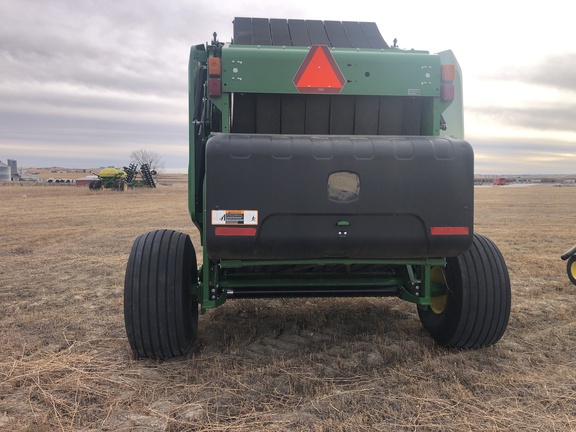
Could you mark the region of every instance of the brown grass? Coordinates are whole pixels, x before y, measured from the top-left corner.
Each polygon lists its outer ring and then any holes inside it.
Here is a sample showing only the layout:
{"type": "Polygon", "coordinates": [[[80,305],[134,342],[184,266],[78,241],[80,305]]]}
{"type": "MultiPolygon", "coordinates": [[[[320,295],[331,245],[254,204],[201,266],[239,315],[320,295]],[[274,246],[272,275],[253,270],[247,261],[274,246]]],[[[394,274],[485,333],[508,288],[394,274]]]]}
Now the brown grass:
{"type": "Polygon", "coordinates": [[[421,327],[414,306],[396,299],[325,299],[232,301],[200,317],[199,342],[189,357],[163,362],[133,359],[124,333],[122,297],[125,264],[134,237],[153,229],[170,228],[192,233],[196,246],[199,240],[188,216],[185,184],[179,183],[157,189],[94,193],[75,187],[0,187],[0,347],[0,430],[50,431],[54,430],[247,431],[366,431],[393,430],[441,431],[492,430],[563,431],[576,429],[576,322],[573,317],[575,287],[569,283],[560,254],[576,243],[573,231],[576,187],[489,187],[476,189],[476,230],[496,241],[508,263],[513,289],[513,306],[509,329],[497,346],[474,351],[455,351],[438,348],[421,327]]]}

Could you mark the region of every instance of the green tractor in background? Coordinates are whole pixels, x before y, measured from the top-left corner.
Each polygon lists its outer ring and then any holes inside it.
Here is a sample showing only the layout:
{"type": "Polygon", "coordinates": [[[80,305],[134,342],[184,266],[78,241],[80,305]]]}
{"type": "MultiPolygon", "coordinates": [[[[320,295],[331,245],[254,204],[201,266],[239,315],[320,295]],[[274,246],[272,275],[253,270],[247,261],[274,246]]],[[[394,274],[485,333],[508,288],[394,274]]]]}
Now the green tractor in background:
{"type": "Polygon", "coordinates": [[[92,180],[89,184],[89,189],[94,190],[109,189],[119,191],[125,191],[128,189],[128,185],[126,181],[127,175],[125,171],[120,169],[117,169],[113,167],[108,167],[100,170],[97,174],[93,173],[98,176],[98,179],[92,180]]]}
{"type": "Polygon", "coordinates": [[[154,178],[158,171],[151,170],[147,164],[142,164],[138,172],[138,164],[133,163],[122,169],[117,169],[113,167],[102,168],[98,173],[93,173],[99,177],[93,180],[89,183],[89,189],[94,190],[109,189],[117,191],[125,191],[129,188],[140,187],[145,187],[156,188],[156,182],[154,178]],[[139,173],[141,175],[141,179],[136,178],[139,173]]]}

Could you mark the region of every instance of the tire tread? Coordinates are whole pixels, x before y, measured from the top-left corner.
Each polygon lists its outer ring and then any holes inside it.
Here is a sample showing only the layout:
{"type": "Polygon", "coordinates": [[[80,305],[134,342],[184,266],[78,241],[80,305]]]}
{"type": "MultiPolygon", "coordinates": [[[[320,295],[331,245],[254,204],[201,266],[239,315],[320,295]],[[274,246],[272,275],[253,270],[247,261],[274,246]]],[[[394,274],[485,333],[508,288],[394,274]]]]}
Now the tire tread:
{"type": "Polygon", "coordinates": [[[505,261],[497,246],[488,238],[474,233],[473,243],[467,252],[455,258],[448,258],[447,273],[448,296],[454,299],[448,302],[443,314],[436,315],[430,309],[418,312],[422,323],[437,342],[444,346],[456,348],[477,348],[492,345],[500,340],[508,324],[511,306],[511,293],[509,276],[505,261]],[[450,292],[454,293],[451,297],[450,292]]]}
{"type": "Polygon", "coordinates": [[[125,326],[130,345],[136,356],[163,359],[182,355],[189,351],[196,337],[198,311],[197,302],[191,300],[190,285],[197,278],[196,257],[189,236],[172,230],[156,230],[138,237],[134,242],[127,265],[125,281],[124,298],[125,326]]]}

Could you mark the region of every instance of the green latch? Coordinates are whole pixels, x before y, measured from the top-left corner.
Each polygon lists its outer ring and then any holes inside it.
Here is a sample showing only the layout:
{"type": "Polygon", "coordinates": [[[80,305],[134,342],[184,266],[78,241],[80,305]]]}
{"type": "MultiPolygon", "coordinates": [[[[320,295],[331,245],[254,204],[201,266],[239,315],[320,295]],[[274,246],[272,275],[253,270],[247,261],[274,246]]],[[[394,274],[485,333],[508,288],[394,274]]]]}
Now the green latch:
{"type": "Polygon", "coordinates": [[[335,225],[340,226],[350,226],[350,223],[347,221],[340,221],[335,225]]]}

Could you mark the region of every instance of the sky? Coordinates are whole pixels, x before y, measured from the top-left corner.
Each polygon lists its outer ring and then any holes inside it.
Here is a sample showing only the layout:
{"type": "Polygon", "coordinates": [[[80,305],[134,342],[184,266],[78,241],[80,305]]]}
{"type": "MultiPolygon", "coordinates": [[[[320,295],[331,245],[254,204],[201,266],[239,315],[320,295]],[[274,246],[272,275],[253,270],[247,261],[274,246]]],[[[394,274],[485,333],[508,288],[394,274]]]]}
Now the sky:
{"type": "Polygon", "coordinates": [[[43,167],[60,166],[71,168],[127,165],[131,151],[145,148],[159,152],[166,168],[186,168],[188,157],[188,137],[187,74],[190,46],[208,42],[216,31],[221,42],[230,41],[234,16],[376,22],[385,40],[391,44],[396,37],[399,48],[425,50],[434,53],[451,49],[463,70],[465,137],[474,147],[476,174],[576,174],[576,48],[573,28],[576,17],[576,0],[549,0],[543,3],[510,0],[467,2],[461,0],[376,2],[372,0],[330,1],[174,0],[0,0],[0,162],[16,158],[19,167],[43,167]]]}

